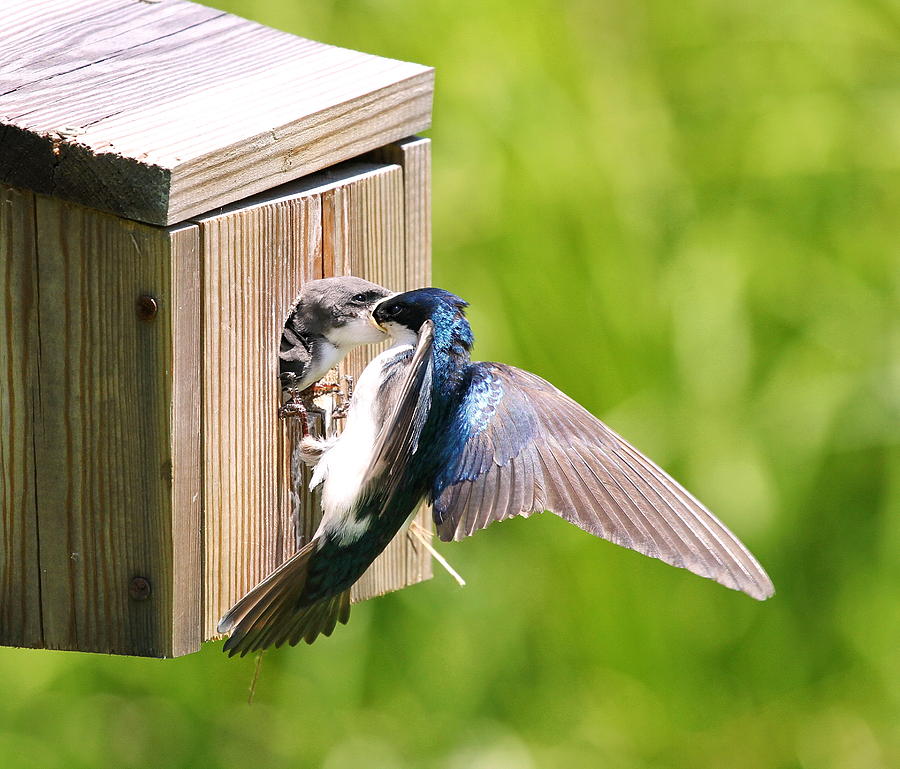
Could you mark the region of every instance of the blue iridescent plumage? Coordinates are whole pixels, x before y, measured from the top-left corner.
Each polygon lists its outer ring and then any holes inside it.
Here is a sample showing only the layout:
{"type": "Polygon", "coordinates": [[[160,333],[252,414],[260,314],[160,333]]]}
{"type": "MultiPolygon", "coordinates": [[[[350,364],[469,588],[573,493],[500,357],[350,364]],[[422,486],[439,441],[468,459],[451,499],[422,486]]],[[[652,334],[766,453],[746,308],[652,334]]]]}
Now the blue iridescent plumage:
{"type": "Polygon", "coordinates": [[[348,436],[353,418],[376,419],[379,429],[370,461],[348,508],[322,526],[317,538],[235,606],[219,626],[222,632],[233,631],[225,649],[234,654],[331,633],[336,623],[349,617],[347,591],[396,534],[423,499],[433,505],[435,526],[442,540],[460,539],[500,519],[550,510],[588,532],[762,599],[774,593],[771,581],[753,557],[728,529],[672,478],[595,417],[543,379],[505,364],[469,361],[474,336],[464,315],[465,302],[447,291],[430,287],[387,298],[374,309],[373,318],[398,341],[397,353],[369,364],[379,378],[378,401],[364,416],[351,412],[343,439],[348,436]],[[415,347],[401,343],[412,337],[415,347]]]}

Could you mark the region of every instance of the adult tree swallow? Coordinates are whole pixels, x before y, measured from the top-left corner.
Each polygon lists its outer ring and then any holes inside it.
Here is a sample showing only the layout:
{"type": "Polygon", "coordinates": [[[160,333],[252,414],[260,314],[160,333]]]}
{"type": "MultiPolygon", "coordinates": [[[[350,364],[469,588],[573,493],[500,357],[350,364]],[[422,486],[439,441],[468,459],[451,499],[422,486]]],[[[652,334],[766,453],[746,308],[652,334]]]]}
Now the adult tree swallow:
{"type": "Polygon", "coordinates": [[[740,541],[694,497],[655,464],[566,395],[541,378],[505,364],[469,361],[473,335],[464,314],[465,301],[444,290],[429,287],[389,297],[376,306],[372,319],[392,336],[394,345],[374,359],[361,375],[343,434],[323,451],[311,483],[322,483],[323,520],[313,540],[237,603],[220,622],[218,632],[231,633],[224,650],[232,655],[331,634],[338,621],[345,623],[350,615],[349,590],[425,499],[432,504],[437,532],[443,540],[461,539],[497,520],[549,510],[591,533],[763,600],[775,592],[769,577],[740,541]]]}

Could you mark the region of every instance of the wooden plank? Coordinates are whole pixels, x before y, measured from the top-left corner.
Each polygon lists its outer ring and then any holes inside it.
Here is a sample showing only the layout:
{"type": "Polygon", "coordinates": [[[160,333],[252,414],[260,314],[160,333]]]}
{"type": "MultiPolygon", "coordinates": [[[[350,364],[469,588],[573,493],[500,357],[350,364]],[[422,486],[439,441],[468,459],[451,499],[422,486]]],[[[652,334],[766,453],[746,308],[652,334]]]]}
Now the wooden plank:
{"type": "Polygon", "coordinates": [[[173,511],[173,497],[183,503],[199,494],[196,475],[175,464],[195,454],[199,425],[197,404],[181,389],[173,398],[172,367],[183,373],[196,340],[183,339],[199,330],[195,320],[185,330],[173,327],[197,311],[199,280],[194,259],[180,257],[196,247],[196,236],[185,230],[174,233],[121,220],[76,205],[37,196],[37,246],[40,263],[40,406],[36,422],[36,467],[44,640],[46,647],[162,657],[192,649],[190,632],[173,645],[173,620],[188,613],[184,606],[197,599],[198,548],[173,544],[173,537],[196,523],[195,503],[173,511]],[[140,320],[136,302],[143,295],[155,296],[159,309],[152,319],[140,320]]]}
{"type": "MultiPolygon", "coordinates": [[[[13,116],[42,108],[37,96],[50,95],[58,78],[78,79],[76,72],[88,66],[90,74],[84,73],[86,85],[105,85],[96,80],[100,71],[110,71],[109,61],[137,48],[137,57],[148,44],[225,15],[222,11],[190,3],[174,3],[164,15],[147,3],[124,3],[119,0],[105,0],[91,3],[88,9],[82,1],[58,0],[51,2],[36,2],[32,0],[13,0],[10,6],[4,4],[5,28],[3,35],[5,44],[0,55],[0,92],[6,96],[7,114],[13,116]]],[[[99,100],[101,93],[80,95],[82,99],[99,100]]],[[[52,109],[52,105],[43,105],[45,109],[52,109]]]]}
{"type": "Polygon", "coordinates": [[[323,277],[333,277],[350,274],[347,233],[349,232],[349,208],[344,201],[346,191],[344,187],[337,186],[332,189],[324,190],[322,196],[323,254],[323,277]]]}
{"type": "MultiPolygon", "coordinates": [[[[308,117],[283,123],[275,130],[268,129],[247,139],[241,139],[178,165],[173,169],[167,222],[174,222],[246,195],[360,155],[372,148],[429,126],[433,87],[433,72],[428,70],[380,88],[376,84],[398,74],[369,73],[369,67],[361,67],[345,87],[327,91],[329,100],[336,99],[341,91],[346,92],[345,101],[308,117]],[[365,88],[373,89],[366,93],[358,93],[365,88]]],[[[247,109],[261,111],[267,100],[260,100],[257,83],[246,83],[216,95],[223,100],[235,98],[250,105],[247,109]]],[[[283,89],[290,91],[307,84],[311,78],[292,72],[283,77],[283,89]]],[[[178,114],[179,105],[155,118],[164,125],[178,114]]],[[[211,105],[190,110],[198,120],[211,105]]],[[[235,134],[222,126],[218,135],[235,134]]],[[[255,125],[246,127],[245,132],[262,126],[255,125]]]]}
{"type": "MultiPolygon", "coordinates": [[[[376,162],[399,164],[403,172],[404,224],[404,281],[397,285],[397,290],[407,290],[431,285],[431,139],[410,137],[377,149],[367,156],[376,162]]],[[[391,545],[381,561],[377,561],[366,576],[368,581],[358,587],[359,595],[376,595],[399,586],[410,585],[432,577],[432,559],[418,541],[401,534],[391,545]]],[[[423,505],[414,518],[423,531],[432,531],[431,507],[423,505]]]]}
{"type": "Polygon", "coordinates": [[[429,126],[433,86],[433,69],[337,48],[297,37],[181,0],[153,3],[107,0],[100,7],[63,0],[41,0],[37,3],[17,1],[5,13],[0,48],[8,65],[0,76],[0,179],[157,225],[173,223],[337,163],[429,126]]]}
{"type": "Polygon", "coordinates": [[[35,239],[35,206],[33,193],[0,185],[0,379],[0,517],[0,644],[33,647],[42,645],[34,450],[34,412],[37,406],[37,371],[40,352],[38,337],[37,257],[35,239]]]}
{"type": "Polygon", "coordinates": [[[215,637],[215,625],[228,608],[296,549],[291,517],[289,462],[285,429],[276,415],[280,400],[277,353],[282,328],[293,300],[309,275],[307,260],[321,244],[321,215],[319,195],[307,193],[281,200],[247,207],[200,219],[204,282],[204,482],[204,638],[215,637]]]}
{"type": "MultiPolygon", "coordinates": [[[[340,202],[344,209],[340,217],[347,225],[339,274],[359,276],[394,290],[402,290],[405,285],[404,200],[402,169],[397,166],[386,166],[383,172],[361,179],[347,187],[340,202]]],[[[380,345],[367,345],[359,347],[348,355],[340,372],[357,378],[370,359],[387,347],[384,343],[380,345]]]]}
{"type": "MultiPolygon", "coordinates": [[[[342,197],[335,197],[335,205],[342,207],[333,216],[335,221],[347,222],[348,234],[340,241],[344,244],[339,258],[335,260],[339,274],[354,274],[398,291],[410,288],[405,221],[406,192],[403,171],[399,166],[393,165],[347,186],[342,197]]],[[[430,555],[404,532],[400,532],[351,590],[351,600],[359,602],[415,583],[431,577],[430,555]]],[[[364,346],[351,353],[340,366],[341,374],[357,378],[370,359],[386,345],[364,346]]],[[[418,514],[418,521],[427,528],[431,526],[426,510],[418,514]]]]}
{"type": "Polygon", "coordinates": [[[172,478],[171,526],[172,530],[172,627],[171,656],[178,656],[198,650],[203,639],[202,630],[202,533],[203,529],[201,467],[201,357],[202,353],[201,314],[200,231],[196,225],[181,225],[171,230],[172,313],[172,412],[171,416],[172,478]]]}
{"type": "MultiPolygon", "coordinates": [[[[205,289],[204,380],[205,598],[204,637],[215,637],[215,624],[228,608],[312,536],[321,515],[319,496],[308,492],[309,473],[290,457],[300,437],[296,424],[279,422],[278,343],[290,304],[305,280],[326,275],[353,274],[403,288],[406,278],[403,172],[397,165],[346,164],[323,174],[283,187],[197,220],[200,225],[205,289]]],[[[373,567],[353,594],[357,601],[430,577],[429,557],[410,546],[404,534],[373,567]]],[[[358,373],[374,352],[371,348],[354,356],[355,362],[343,370],[358,373]]]]}
{"type": "MultiPolygon", "coordinates": [[[[406,269],[406,290],[432,285],[431,182],[431,139],[412,137],[382,148],[387,154],[386,159],[399,164],[403,170],[404,182],[406,269]]],[[[431,578],[433,563],[430,555],[419,542],[409,541],[406,547],[406,584],[411,584],[431,578]]],[[[431,532],[433,528],[432,508],[423,504],[416,516],[416,521],[424,532],[431,532]]]]}
{"type": "MultiPolygon", "coordinates": [[[[29,0],[6,0],[3,7],[6,24],[3,33],[4,47],[0,49],[0,78],[6,72],[15,70],[24,63],[34,61],[28,53],[59,44],[57,40],[71,34],[73,23],[83,24],[85,20],[84,5],[80,0],[60,0],[51,6],[29,0]]],[[[91,21],[101,20],[112,10],[121,9],[121,0],[96,0],[91,4],[92,12],[89,17],[91,21]]]]}
{"type": "Polygon", "coordinates": [[[404,177],[405,219],[405,239],[407,272],[405,285],[407,289],[431,286],[431,271],[431,139],[411,137],[378,149],[369,155],[374,161],[401,165],[404,177]]]}

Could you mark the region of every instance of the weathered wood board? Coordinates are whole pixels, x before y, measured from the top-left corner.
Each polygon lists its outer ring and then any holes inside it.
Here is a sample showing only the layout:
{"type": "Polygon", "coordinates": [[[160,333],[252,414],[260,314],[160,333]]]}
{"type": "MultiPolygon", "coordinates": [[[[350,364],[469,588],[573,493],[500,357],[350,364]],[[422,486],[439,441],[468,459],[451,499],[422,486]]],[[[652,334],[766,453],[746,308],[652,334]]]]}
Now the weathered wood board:
{"type": "Polygon", "coordinates": [[[4,247],[4,339],[3,374],[16,384],[3,402],[4,443],[14,460],[2,474],[8,491],[4,495],[4,567],[18,572],[24,581],[3,580],[0,603],[5,607],[0,637],[4,643],[167,657],[196,649],[199,643],[198,605],[200,586],[199,516],[199,377],[194,366],[200,340],[198,230],[194,225],[166,230],[128,222],[76,205],[3,187],[4,202],[14,213],[2,225],[4,247]],[[154,297],[159,307],[154,317],[142,321],[136,302],[144,295],[154,297]],[[27,460],[30,479],[20,472],[27,460]],[[20,605],[22,615],[6,616],[20,605]]]}
{"type": "MultiPolygon", "coordinates": [[[[400,165],[350,163],[196,219],[201,232],[206,294],[204,348],[205,537],[206,541],[204,633],[213,638],[217,621],[233,603],[297,550],[297,530],[292,518],[291,488],[303,497],[306,506],[300,526],[307,538],[315,528],[320,511],[318,495],[308,495],[291,475],[291,448],[298,435],[291,425],[276,418],[279,402],[277,342],[292,301],[306,280],[337,274],[354,274],[402,291],[408,286],[404,170],[400,165]]],[[[430,555],[402,534],[354,588],[353,600],[363,600],[430,577],[430,555]]],[[[370,347],[358,350],[343,371],[357,375],[375,351],[370,347]]]]}
{"type": "MultiPolygon", "coordinates": [[[[333,270],[335,275],[358,275],[397,291],[416,287],[409,279],[411,261],[408,257],[406,226],[407,211],[403,167],[395,164],[391,173],[375,174],[362,178],[356,183],[336,190],[329,203],[334,206],[331,221],[348,223],[349,236],[335,239],[342,246],[333,253],[333,270]]],[[[418,542],[402,531],[351,589],[351,600],[359,601],[386,593],[400,586],[413,584],[431,576],[431,557],[418,542]]],[[[362,347],[351,353],[340,366],[340,373],[356,380],[371,357],[385,347],[384,343],[380,345],[362,347]]],[[[419,522],[428,531],[431,527],[428,511],[423,509],[418,515],[419,522]]]]}
{"type": "Polygon", "coordinates": [[[0,181],[74,201],[133,219],[156,224],[171,224],[354,157],[429,127],[433,84],[432,68],[334,47],[297,37],[187,0],[101,0],[88,4],[66,0],[5,0],[0,28],[0,181]]]}
{"type": "Polygon", "coordinates": [[[432,238],[431,231],[431,140],[414,136],[377,149],[367,156],[378,162],[399,164],[404,170],[404,190],[406,269],[405,288],[410,289],[431,286],[431,268],[432,238]]]}
{"type": "MultiPolygon", "coordinates": [[[[428,140],[414,140],[383,150],[393,163],[351,162],[247,199],[177,227],[161,228],[125,220],[82,206],[0,184],[0,374],[6,386],[0,392],[0,644],[157,656],[187,654],[215,635],[215,624],[226,609],[298,548],[291,471],[292,426],[278,420],[278,342],[289,307],[304,281],[328,275],[357,274],[401,291],[427,281],[428,140]],[[153,297],[156,311],[147,313],[141,297],[153,297]]],[[[430,555],[416,542],[401,534],[352,591],[356,602],[430,577],[430,555]]],[[[317,524],[319,499],[300,488],[306,536],[317,524]]],[[[356,352],[341,370],[356,376],[375,350],[356,352]]],[[[419,522],[429,528],[428,511],[422,511],[419,522]]]]}
{"type": "Polygon", "coordinates": [[[0,644],[40,647],[43,643],[38,549],[35,450],[31,437],[35,433],[36,411],[40,403],[37,385],[39,358],[38,282],[36,254],[35,202],[33,193],[0,185],[0,375],[3,385],[0,390],[0,553],[0,644]]]}

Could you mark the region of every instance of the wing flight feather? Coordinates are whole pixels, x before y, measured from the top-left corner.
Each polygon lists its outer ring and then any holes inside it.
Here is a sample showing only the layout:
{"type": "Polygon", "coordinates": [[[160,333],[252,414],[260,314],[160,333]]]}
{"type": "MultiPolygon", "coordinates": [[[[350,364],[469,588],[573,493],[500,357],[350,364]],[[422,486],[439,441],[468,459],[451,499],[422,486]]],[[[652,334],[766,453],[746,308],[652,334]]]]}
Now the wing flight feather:
{"type": "Polygon", "coordinates": [[[717,518],[664,471],[573,400],[536,375],[503,364],[485,363],[473,365],[473,376],[461,409],[461,418],[469,422],[469,438],[457,464],[439,479],[433,491],[435,522],[442,540],[461,539],[497,520],[549,510],[592,534],[708,578],[762,600],[774,594],[773,584],[753,556],[717,518]]]}

